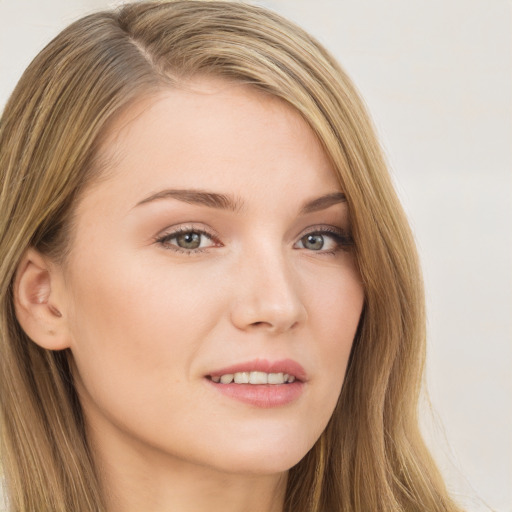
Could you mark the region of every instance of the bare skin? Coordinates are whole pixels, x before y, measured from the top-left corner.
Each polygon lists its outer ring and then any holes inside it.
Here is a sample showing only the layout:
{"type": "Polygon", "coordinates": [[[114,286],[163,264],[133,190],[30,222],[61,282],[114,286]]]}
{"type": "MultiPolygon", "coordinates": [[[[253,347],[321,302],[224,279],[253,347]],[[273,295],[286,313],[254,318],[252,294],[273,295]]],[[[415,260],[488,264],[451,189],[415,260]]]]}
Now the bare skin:
{"type": "Polygon", "coordinates": [[[277,512],[282,510],[288,470],[302,459],[324,430],[338,399],[363,302],[363,291],[350,246],[347,206],[329,161],[314,134],[297,113],[283,103],[244,86],[199,78],[190,88],[165,91],[134,106],[113,124],[101,150],[112,164],[105,179],[91,185],[78,205],[72,250],[63,268],[51,264],[34,251],[28,253],[20,288],[29,297],[47,279],[37,306],[59,310],[52,327],[54,336],[38,338],[46,348],[69,348],[73,356],[75,379],[110,512],[231,512],[277,512]],[[274,369],[292,362],[297,381],[268,385],[268,398],[251,394],[258,384],[229,384],[235,396],[226,395],[224,384],[212,381],[218,370],[256,361],[274,369]]]}

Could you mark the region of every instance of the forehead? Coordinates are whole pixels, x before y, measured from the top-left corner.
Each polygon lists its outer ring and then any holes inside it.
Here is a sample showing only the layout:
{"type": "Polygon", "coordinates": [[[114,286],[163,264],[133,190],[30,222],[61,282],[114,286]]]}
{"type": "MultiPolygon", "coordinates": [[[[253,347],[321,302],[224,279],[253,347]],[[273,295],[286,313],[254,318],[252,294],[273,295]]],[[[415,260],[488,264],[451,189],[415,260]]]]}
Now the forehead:
{"type": "Polygon", "coordinates": [[[133,190],[157,193],[158,187],[170,186],[181,188],[204,187],[224,193],[227,186],[239,195],[268,186],[284,191],[292,183],[308,188],[319,188],[339,189],[337,177],[317,137],[298,112],[282,100],[244,84],[216,79],[202,79],[189,82],[178,88],[163,90],[157,94],[143,98],[129,107],[110,124],[100,146],[98,160],[106,162],[107,181],[130,182],[133,190]]]}

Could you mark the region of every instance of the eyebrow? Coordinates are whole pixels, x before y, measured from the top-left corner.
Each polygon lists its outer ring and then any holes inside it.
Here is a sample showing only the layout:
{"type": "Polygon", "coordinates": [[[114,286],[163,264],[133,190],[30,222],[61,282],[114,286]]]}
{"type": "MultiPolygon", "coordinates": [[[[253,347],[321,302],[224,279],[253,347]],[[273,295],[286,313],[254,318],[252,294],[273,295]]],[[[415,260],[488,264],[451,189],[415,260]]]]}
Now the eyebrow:
{"type": "MultiPolygon", "coordinates": [[[[228,195],[200,190],[192,189],[167,189],[156,193],[138,202],[136,206],[163,199],[173,199],[192,204],[213,208],[238,212],[243,208],[243,200],[228,195]]],[[[344,193],[339,192],[335,192],[314,199],[305,203],[300,210],[300,215],[306,214],[323,210],[328,208],[333,205],[346,202],[346,197],[344,193]]]]}
{"type": "Polygon", "coordinates": [[[163,199],[176,199],[183,202],[219,209],[227,210],[237,212],[244,206],[242,201],[227,195],[206,191],[190,189],[166,189],[152,195],[139,202],[136,206],[163,199]]]}
{"type": "Polygon", "coordinates": [[[333,205],[346,202],[346,197],[344,193],[340,192],[336,192],[322,196],[313,200],[309,201],[301,208],[300,213],[302,215],[326,209],[333,205]]]}

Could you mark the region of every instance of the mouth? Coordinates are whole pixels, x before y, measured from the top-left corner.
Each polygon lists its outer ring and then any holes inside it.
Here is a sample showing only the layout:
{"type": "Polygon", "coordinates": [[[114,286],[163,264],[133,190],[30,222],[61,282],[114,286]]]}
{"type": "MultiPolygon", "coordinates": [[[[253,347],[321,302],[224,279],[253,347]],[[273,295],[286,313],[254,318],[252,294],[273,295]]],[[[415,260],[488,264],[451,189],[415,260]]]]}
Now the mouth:
{"type": "Polygon", "coordinates": [[[289,384],[297,381],[304,382],[308,379],[305,369],[297,362],[291,359],[286,359],[274,361],[270,361],[266,359],[257,359],[233,365],[212,372],[206,377],[215,383],[228,384],[276,385],[289,384]]]}
{"type": "Polygon", "coordinates": [[[224,396],[261,408],[270,408],[282,406],[292,403],[300,397],[304,389],[304,385],[307,379],[306,373],[303,367],[293,360],[285,360],[270,362],[266,360],[259,359],[254,361],[235,365],[213,372],[205,376],[207,381],[224,396]]]}
{"type": "Polygon", "coordinates": [[[221,375],[216,375],[208,376],[214,383],[227,384],[242,384],[263,385],[267,384],[274,385],[288,384],[292,383],[296,380],[296,376],[281,372],[277,373],[269,373],[258,371],[252,371],[248,372],[243,372],[229,373],[221,375]]]}

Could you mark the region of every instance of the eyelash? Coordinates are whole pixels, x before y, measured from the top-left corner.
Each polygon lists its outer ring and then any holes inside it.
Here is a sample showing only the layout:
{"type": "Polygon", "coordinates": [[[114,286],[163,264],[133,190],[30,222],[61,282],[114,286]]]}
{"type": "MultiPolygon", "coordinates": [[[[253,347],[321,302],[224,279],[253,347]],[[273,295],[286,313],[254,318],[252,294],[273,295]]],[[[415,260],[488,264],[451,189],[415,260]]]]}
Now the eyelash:
{"type": "Polygon", "coordinates": [[[215,239],[218,238],[213,234],[201,229],[190,226],[184,226],[179,228],[178,228],[171,232],[155,238],[155,242],[163,247],[164,249],[173,251],[177,253],[189,255],[189,256],[204,252],[211,247],[219,246],[223,245],[215,239]],[[194,249],[184,249],[174,244],[170,244],[169,242],[180,235],[194,233],[205,237],[213,242],[213,245],[206,247],[194,249]]]}
{"type": "Polygon", "coordinates": [[[304,233],[298,240],[301,241],[308,236],[320,236],[325,237],[326,235],[332,238],[337,246],[332,250],[317,250],[319,251],[310,250],[309,252],[327,255],[334,255],[341,250],[348,251],[354,244],[352,236],[345,230],[331,226],[317,226],[319,227],[314,227],[304,233]]]}
{"type": "MultiPolygon", "coordinates": [[[[180,254],[185,254],[189,256],[205,252],[212,247],[217,247],[222,246],[215,235],[202,229],[191,226],[183,226],[169,233],[156,237],[154,241],[165,249],[173,251],[180,254]],[[213,242],[210,246],[201,248],[191,249],[185,249],[169,242],[181,235],[191,233],[197,234],[205,237],[213,242]]],[[[301,241],[308,236],[326,236],[331,237],[337,246],[332,250],[309,250],[310,252],[325,255],[334,255],[341,250],[348,251],[354,243],[352,236],[342,229],[329,226],[314,227],[302,234],[296,243],[301,241]]],[[[308,250],[304,246],[303,250],[308,250]]]]}

